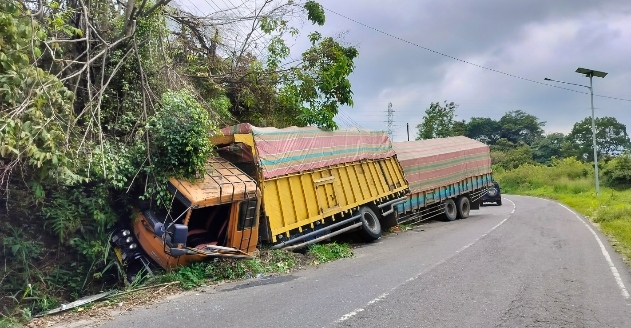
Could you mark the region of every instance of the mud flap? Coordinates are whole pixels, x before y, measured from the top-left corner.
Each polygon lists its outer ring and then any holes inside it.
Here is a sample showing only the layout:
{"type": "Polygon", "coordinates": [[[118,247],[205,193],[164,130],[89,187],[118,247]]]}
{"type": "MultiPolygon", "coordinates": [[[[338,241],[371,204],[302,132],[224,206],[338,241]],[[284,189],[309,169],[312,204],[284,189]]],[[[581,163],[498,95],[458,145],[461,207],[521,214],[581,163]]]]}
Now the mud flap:
{"type": "Polygon", "coordinates": [[[482,202],[481,198],[478,198],[476,201],[470,202],[470,209],[473,210],[479,210],[480,208],[481,200],[482,202]]]}

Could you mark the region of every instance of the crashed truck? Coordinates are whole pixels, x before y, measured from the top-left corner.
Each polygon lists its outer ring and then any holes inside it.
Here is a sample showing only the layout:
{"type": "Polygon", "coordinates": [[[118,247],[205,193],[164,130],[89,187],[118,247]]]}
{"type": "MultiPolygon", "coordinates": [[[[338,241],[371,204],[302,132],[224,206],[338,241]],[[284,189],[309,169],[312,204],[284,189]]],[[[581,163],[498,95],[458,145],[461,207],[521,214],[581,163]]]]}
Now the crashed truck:
{"type": "Polygon", "coordinates": [[[490,151],[488,145],[466,137],[454,137],[402,142],[394,142],[393,146],[410,187],[410,193],[405,202],[396,205],[397,223],[412,223],[440,216],[450,221],[469,218],[470,211],[479,209],[483,196],[493,185],[490,151]]]}
{"type": "Polygon", "coordinates": [[[217,156],[209,159],[204,179],[193,183],[176,179],[169,180],[168,188],[174,196],[171,209],[157,212],[150,208],[137,208],[129,228],[117,230],[112,239],[117,257],[133,275],[144,267],[150,272],[150,260],[166,270],[210,258],[250,258],[259,243],[271,244],[271,248],[299,249],[345,232],[355,231],[367,241],[379,239],[382,232],[382,222],[391,222],[396,214],[396,206],[406,201],[410,190],[386,132],[358,129],[345,129],[326,131],[314,127],[260,128],[245,123],[222,129],[223,135],[212,137],[211,141],[216,147],[217,156]]]}

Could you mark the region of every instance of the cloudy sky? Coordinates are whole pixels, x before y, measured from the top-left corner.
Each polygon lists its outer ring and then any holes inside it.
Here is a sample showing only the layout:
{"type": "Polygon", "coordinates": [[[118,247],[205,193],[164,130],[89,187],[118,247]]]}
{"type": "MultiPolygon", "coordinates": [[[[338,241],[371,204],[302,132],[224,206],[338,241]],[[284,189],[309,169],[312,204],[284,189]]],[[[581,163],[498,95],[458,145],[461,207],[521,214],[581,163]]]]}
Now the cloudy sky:
{"type": "MultiPolygon", "coordinates": [[[[362,23],[418,45],[479,65],[520,77],[545,83],[544,78],[589,85],[589,79],[575,72],[576,68],[581,67],[608,72],[604,79],[594,78],[594,94],[631,99],[631,0],[537,0],[517,1],[495,0],[401,0],[397,1],[357,0],[318,0],[324,7],[362,23]]],[[[355,71],[351,76],[355,106],[343,108],[336,119],[342,128],[356,123],[363,128],[386,129],[388,102],[393,103],[395,127],[394,141],[407,139],[405,127],[409,122],[411,138],[416,134],[415,126],[421,122],[425,110],[431,102],[448,100],[459,105],[456,111],[457,119],[467,119],[477,116],[499,119],[505,112],[521,109],[546,121],[545,132],[569,132],[575,122],[591,115],[589,95],[572,92],[526,81],[469,65],[428,51],[376,31],[327,11],[326,25],[316,29],[325,35],[343,35],[344,42],[359,48],[355,71]]],[[[613,116],[631,128],[631,102],[595,97],[596,116],[613,116]]],[[[291,55],[297,57],[304,50],[305,42],[297,41],[291,55]]],[[[587,93],[587,88],[556,84],[587,93]]]]}

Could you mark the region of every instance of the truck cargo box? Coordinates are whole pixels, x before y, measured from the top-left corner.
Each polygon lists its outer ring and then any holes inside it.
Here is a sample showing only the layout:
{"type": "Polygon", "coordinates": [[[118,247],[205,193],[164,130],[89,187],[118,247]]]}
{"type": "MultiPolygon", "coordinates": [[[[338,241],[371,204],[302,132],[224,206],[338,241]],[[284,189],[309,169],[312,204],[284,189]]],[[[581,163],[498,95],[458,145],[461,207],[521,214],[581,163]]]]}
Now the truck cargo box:
{"type": "Polygon", "coordinates": [[[403,142],[394,142],[393,146],[410,187],[410,196],[408,202],[398,206],[399,211],[409,211],[433,203],[465,193],[486,188],[491,182],[491,162],[489,146],[485,144],[463,136],[403,142]]]}
{"type": "Polygon", "coordinates": [[[369,203],[379,204],[403,197],[408,191],[408,186],[386,132],[357,129],[345,129],[327,131],[312,127],[266,128],[258,128],[246,123],[222,129],[224,136],[211,139],[218,148],[219,155],[229,160],[252,176],[257,177],[262,190],[264,216],[260,226],[268,225],[269,236],[261,236],[272,242],[282,241],[325,224],[325,219],[334,221],[349,215],[361,205],[369,203]]]}

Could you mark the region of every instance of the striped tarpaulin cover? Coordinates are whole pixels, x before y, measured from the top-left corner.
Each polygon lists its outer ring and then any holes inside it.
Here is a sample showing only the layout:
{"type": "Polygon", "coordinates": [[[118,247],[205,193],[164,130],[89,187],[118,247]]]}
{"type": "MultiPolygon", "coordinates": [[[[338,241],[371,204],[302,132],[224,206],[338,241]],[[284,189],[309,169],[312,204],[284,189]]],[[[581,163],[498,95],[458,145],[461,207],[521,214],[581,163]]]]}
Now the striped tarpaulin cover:
{"type": "Polygon", "coordinates": [[[480,175],[492,172],[489,146],[467,137],[454,137],[404,142],[394,142],[393,146],[410,187],[411,194],[432,189],[460,181],[466,178],[480,175]]]}
{"type": "Polygon", "coordinates": [[[396,155],[386,131],[374,131],[363,129],[340,129],[333,131],[324,130],[314,127],[290,127],[281,129],[270,127],[259,128],[246,123],[236,125],[222,129],[223,135],[244,134],[252,133],[264,178],[268,179],[294,173],[322,168],[327,166],[352,162],[368,159],[374,160],[386,158],[396,155]]]}

